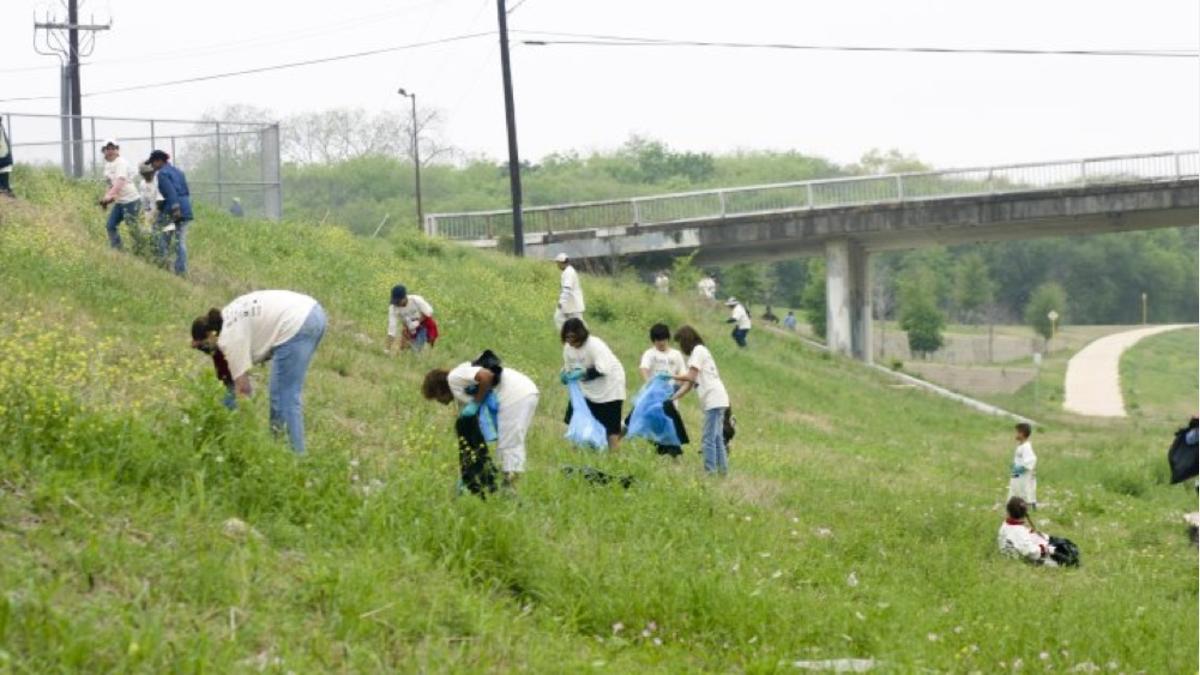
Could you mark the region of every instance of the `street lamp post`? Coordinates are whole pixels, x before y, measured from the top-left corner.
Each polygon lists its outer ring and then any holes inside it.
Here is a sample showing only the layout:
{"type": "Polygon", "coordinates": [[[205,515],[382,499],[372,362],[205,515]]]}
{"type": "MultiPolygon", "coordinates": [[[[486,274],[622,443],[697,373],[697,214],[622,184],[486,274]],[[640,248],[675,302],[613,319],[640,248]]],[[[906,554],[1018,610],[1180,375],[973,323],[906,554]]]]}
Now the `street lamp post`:
{"type": "Polygon", "coordinates": [[[1144,325],[1148,323],[1148,314],[1147,310],[1148,306],[1148,296],[1146,292],[1141,293],[1142,324],[1144,325]]]}
{"type": "Polygon", "coordinates": [[[418,221],[418,228],[424,230],[424,221],[422,200],[420,171],[421,165],[419,153],[417,109],[416,96],[415,92],[410,94],[403,88],[399,88],[397,93],[411,99],[411,144],[414,161],[415,181],[415,191],[418,221]]]}

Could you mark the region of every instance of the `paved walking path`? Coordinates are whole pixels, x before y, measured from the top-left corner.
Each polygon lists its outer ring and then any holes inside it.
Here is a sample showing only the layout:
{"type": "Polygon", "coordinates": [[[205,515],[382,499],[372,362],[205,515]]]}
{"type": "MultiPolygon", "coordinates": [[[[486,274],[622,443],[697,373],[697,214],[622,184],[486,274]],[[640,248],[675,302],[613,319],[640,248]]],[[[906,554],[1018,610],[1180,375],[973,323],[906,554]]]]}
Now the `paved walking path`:
{"type": "Polygon", "coordinates": [[[1064,409],[1077,414],[1098,417],[1125,417],[1126,413],[1120,383],[1119,366],[1122,353],[1145,337],[1169,331],[1193,327],[1189,324],[1153,326],[1119,333],[1100,338],[1090,343],[1071,358],[1068,364],[1065,383],[1064,409]]]}

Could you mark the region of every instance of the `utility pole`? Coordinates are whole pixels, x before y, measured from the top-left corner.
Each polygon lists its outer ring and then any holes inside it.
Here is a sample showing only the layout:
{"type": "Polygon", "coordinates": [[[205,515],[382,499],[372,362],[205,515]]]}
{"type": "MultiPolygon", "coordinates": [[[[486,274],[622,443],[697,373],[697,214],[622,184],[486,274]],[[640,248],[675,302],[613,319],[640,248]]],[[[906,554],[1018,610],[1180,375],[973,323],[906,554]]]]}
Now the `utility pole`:
{"type": "Polygon", "coordinates": [[[60,113],[62,117],[63,169],[69,175],[80,178],[83,174],[82,93],[80,71],[80,58],[91,55],[95,42],[95,33],[111,28],[111,24],[97,24],[93,19],[91,24],[80,24],[79,19],[80,0],[63,0],[68,17],[65,23],[47,10],[41,22],[34,15],[35,49],[39,54],[58,56],[62,65],[60,76],[60,113]],[[45,30],[44,41],[39,45],[38,30],[45,30]]]}
{"type": "Polygon", "coordinates": [[[1148,310],[1148,296],[1146,292],[1141,293],[1142,324],[1145,325],[1149,322],[1147,320],[1148,316],[1147,308],[1148,310]]]}
{"type": "Polygon", "coordinates": [[[420,174],[421,164],[419,152],[419,137],[416,96],[415,92],[410,94],[403,88],[399,88],[398,94],[411,98],[412,107],[411,118],[411,143],[414,162],[416,204],[419,230],[424,231],[424,220],[421,189],[421,178],[420,174]]]}
{"type": "Polygon", "coordinates": [[[513,230],[513,252],[518,257],[524,257],[524,232],[522,214],[522,197],[520,177],[520,166],[516,132],[515,111],[511,73],[507,24],[506,0],[497,0],[501,57],[506,117],[513,230]]]}

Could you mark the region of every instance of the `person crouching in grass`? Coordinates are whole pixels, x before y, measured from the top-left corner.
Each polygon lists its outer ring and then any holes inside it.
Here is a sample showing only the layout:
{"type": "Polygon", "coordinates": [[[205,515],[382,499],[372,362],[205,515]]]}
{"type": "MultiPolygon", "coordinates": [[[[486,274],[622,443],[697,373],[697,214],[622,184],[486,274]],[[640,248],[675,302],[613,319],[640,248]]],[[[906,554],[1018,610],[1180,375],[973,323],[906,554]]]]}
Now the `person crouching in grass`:
{"type": "Polygon", "coordinates": [[[730,399],[721,379],[714,358],[695,329],[686,324],[676,331],[675,339],[687,359],[687,373],[673,378],[682,385],[669,401],[675,403],[693,389],[697,389],[704,416],[704,424],[701,444],[706,472],[725,476],[728,471],[728,459],[724,431],[725,415],[730,406],[730,399]]]}
{"type": "Polygon", "coordinates": [[[465,487],[477,494],[489,483],[486,472],[493,471],[478,422],[479,411],[491,392],[495,392],[498,408],[496,420],[498,438],[496,444],[505,486],[512,489],[525,469],[526,454],[525,439],[535,414],[540,394],[533,380],[513,368],[487,367],[482,358],[474,362],[463,362],[451,370],[433,369],[426,374],[421,389],[423,397],[447,405],[456,400],[462,405],[456,427],[459,435],[461,478],[465,487]]]}
{"type": "MultiPolygon", "coordinates": [[[[579,318],[570,318],[563,323],[560,332],[563,349],[564,366],[560,378],[564,386],[573,381],[579,381],[590,412],[605,428],[610,452],[617,450],[621,439],[622,429],[622,408],[626,393],[625,373],[622,365],[604,341],[590,334],[583,320],[579,318]]],[[[564,421],[569,425],[573,410],[569,403],[564,421]]]]}
{"type": "MultiPolygon", "coordinates": [[[[640,360],[639,369],[643,382],[647,382],[653,377],[660,377],[670,379],[685,375],[687,371],[686,363],[680,351],[670,347],[670,328],[664,324],[660,323],[652,326],[649,333],[652,346],[645,351],[640,360]]],[[[673,423],[681,445],[662,445],[656,444],[657,454],[677,457],[682,454],[682,445],[686,445],[689,441],[683,421],[672,401],[667,399],[663,406],[663,412],[673,423]]]]}

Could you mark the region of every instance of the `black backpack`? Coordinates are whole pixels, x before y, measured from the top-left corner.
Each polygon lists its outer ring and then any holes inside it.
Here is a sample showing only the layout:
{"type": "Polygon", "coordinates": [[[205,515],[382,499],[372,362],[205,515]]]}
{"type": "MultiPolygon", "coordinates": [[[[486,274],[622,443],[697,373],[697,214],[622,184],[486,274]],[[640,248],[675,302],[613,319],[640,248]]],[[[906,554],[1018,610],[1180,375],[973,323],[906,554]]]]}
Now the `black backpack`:
{"type": "Polygon", "coordinates": [[[1050,536],[1049,541],[1050,545],[1054,547],[1054,551],[1050,556],[1058,565],[1068,567],[1076,567],[1080,565],[1080,553],[1078,547],[1071,541],[1065,538],[1050,536]]]}
{"type": "Polygon", "coordinates": [[[1186,436],[1189,431],[1197,427],[1198,420],[1194,417],[1187,427],[1177,430],[1172,444],[1168,452],[1168,460],[1171,470],[1171,484],[1175,484],[1197,476],[1200,468],[1200,445],[1186,443],[1186,436]]]}

